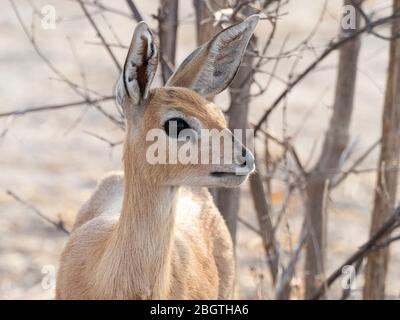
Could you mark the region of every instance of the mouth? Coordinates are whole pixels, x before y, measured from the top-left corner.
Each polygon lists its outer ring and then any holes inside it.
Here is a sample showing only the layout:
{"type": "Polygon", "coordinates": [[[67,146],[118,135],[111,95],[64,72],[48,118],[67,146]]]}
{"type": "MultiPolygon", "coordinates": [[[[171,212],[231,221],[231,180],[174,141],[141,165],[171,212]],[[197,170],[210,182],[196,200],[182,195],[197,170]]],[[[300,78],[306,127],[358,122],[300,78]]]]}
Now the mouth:
{"type": "Polygon", "coordinates": [[[211,178],[213,185],[214,186],[230,188],[238,187],[240,185],[247,179],[248,175],[249,174],[240,174],[239,172],[231,171],[213,171],[208,174],[211,178]]]}
{"type": "Polygon", "coordinates": [[[211,176],[220,178],[221,177],[225,177],[236,176],[236,173],[234,172],[222,172],[214,171],[216,172],[211,172],[210,174],[211,176]]]}
{"type": "Polygon", "coordinates": [[[239,178],[241,177],[245,177],[252,173],[254,170],[254,165],[251,169],[244,167],[235,169],[237,170],[231,171],[214,171],[210,172],[210,176],[217,178],[231,177],[235,177],[239,178]]]}
{"type": "Polygon", "coordinates": [[[245,174],[238,172],[225,172],[215,171],[210,173],[210,175],[213,177],[219,178],[228,177],[240,177],[247,176],[247,174],[245,174]]]}

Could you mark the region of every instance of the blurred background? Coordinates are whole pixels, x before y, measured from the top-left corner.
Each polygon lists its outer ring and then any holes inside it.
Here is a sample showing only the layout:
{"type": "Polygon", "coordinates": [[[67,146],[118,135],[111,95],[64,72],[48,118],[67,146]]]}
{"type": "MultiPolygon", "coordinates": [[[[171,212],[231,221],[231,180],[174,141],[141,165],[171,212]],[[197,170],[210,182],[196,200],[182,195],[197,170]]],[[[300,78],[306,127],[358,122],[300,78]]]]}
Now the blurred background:
{"type": "Polygon", "coordinates": [[[398,3],[384,0],[352,1],[323,0],[253,1],[177,1],[13,0],[0,2],[0,299],[52,299],[54,295],[54,279],[59,257],[68,236],[63,230],[71,227],[78,209],[90,195],[99,179],[110,171],[121,170],[122,119],[112,95],[134,28],[139,20],[144,19],[160,38],[163,67],[159,69],[156,85],[161,86],[164,79],[189,53],[219,30],[253,13],[260,13],[262,17],[236,80],[229,89],[214,100],[226,113],[231,128],[256,127],[257,175],[236,191],[216,190],[214,194],[236,242],[237,274],[236,298],[245,299],[293,299],[316,298],[341,299],[383,298],[396,299],[400,298],[400,243],[392,239],[399,236],[395,224],[359,258],[346,265],[351,268],[342,272],[342,266],[392,215],[399,197],[397,189],[399,137],[395,119],[399,119],[400,100],[396,96],[398,61],[394,58],[388,68],[391,42],[393,58],[398,41],[390,32],[398,23],[393,9],[398,3]],[[340,272],[331,284],[324,281],[336,270],[340,272]],[[356,19],[347,26],[343,19],[346,13],[356,19]],[[382,128],[384,107],[389,119],[382,128]],[[327,289],[324,295],[315,296],[321,286],[327,289]],[[387,200],[383,206],[378,202],[383,193],[387,200]],[[343,10],[345,4],[353,6],[354,11],[343,10]],[[369,276],[369,289],[362,289],[369,276]],[[387,159],[383,150],[392,150],[387,159]],[[390,160],[390,169],[381,166],[390,160]]]}

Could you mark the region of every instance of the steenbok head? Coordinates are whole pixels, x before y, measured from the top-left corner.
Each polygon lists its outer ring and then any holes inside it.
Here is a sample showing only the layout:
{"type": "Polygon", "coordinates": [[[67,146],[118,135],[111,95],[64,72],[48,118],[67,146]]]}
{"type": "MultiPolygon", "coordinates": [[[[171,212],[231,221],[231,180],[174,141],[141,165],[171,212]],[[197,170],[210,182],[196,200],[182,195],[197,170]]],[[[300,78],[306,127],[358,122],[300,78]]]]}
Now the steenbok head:
{"type": "Polygon", "coordinates": [[[233,79],[239,67],[246,48],[260,17],[255,15],[218,33],[208,42],[199,47],[186,58],[171,77],[163,88],[150,89],[158,64],[158,50],[149,27],[143,21],[137,25],[124,66],[123,72],[117,85],[117,100],[123,109],[127,124],[127,132],[124,150],[125,170],[133,170],[135,175],[143,175],[155,184],[162,186],[172,186],[183,185],[232,187],[240,185],[254,169],[254,156],[227,128],[224,116],[219,107],[207,100],[224,90],[233,79]]]}

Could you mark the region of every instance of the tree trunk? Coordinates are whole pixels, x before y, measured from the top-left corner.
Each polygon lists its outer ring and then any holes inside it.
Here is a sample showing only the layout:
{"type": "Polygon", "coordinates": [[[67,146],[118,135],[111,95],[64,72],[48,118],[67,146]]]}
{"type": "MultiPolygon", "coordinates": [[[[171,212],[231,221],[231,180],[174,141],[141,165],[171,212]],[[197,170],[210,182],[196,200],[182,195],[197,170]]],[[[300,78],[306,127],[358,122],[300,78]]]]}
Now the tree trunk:
{"type": "MultiPolygon", "coordinates": [[[[213,12],[210,12],[210,9],[215,11],[225,7],[227,4],[226,0],[221,0],[209,1],[208,3],[211,9],[208,8],[206,2],[202,0],[193,0],[193,4],[195,12],[196,22],[196,33],[197,45],[199,46],[203,44],[209,40],[217,33],[222,30],[221,27],[214,26],[213,16],[213,12]]],[[[218,192],[218,188],[208,188],[213,197],[215,203],[217,203],[218,192]]]]}
{"type": "MultiPolygon", "coordinates": [[[[400,146],[400,41],[398,38],[391,41],[389,64],[383,113],[382,138],[379,162],[379,168],[371,223],[370,234],[374,234],[388,218],[392,213],[395,206],[397,187],[400,146]]],[[[389,256],[389,248],[386,247],[369,254],[365,272],[364,299],[383,299],[385,295],[385,283],[388,266],[389,256]]],[[[400,30],[400,22],[396,18],[392,25],[392,37],[396,36],[400,30]]],[[[393,5],[393,11],[400,10],[400,0],[394,0],[393,5]]]]}
{"type": "Polygon", "coordinates": [[[163,82],[165,84],[173,72],[175,63],[176,45],[176,40],[178,21],[178,0],[161,0],[159,9],[158,14],[159,32],[160,46],[160,53],[161,67],[163,82]]]}
{"type": "MultiPolygon", "coordinates": [[[[340,159],[348,144],[349,136],[349,129],[353,108],[353,104],[357,70],[357,64],[360,45],[360,40],[357,36],[355,39],[342,46],[339,53],[339,61],[333,110],[328,130],[325,135],[324,143],[320,157],[316,165],[309,175],[306,191],[306,209],[308,229],[308,237],[306,245],[305,280],[305,296],[307,299],[311,297],[323,279],[321,279],[324,268],[324,257],[325,253],[323,232],[325,223],[323,212],[323,202],[325,186],[326,181],[332,179],[332,173],[336,172],[340,165],[340,159]]],[[[356,29],[341,29],[342,37],[351,36],[359,27],[359,23],[360,17],[357,12],[356,19],[356,29]]],[[[345,0],[343,5],[352,5],[353,0],[345,0]]]]}
{"type": "MultiPolygon", "coordinates": [[[[253,61],[253,57],[245,54],[242,64],[237,73],[230,87],[230,104],[228,114],[228,126],[232,131],[235,129],[247,130],[247,120],[250,88],[254,78],[249,76],[252,72],[251,66],[253,61]]],[[[198,0],[194,0],[194,5],[196,14],[197,36],[198,46],[207,41],[222,28],[213,26],[212,14],[209,10],[210,7],[214,11],[229,7],[229,1],[225,0],[214,0],[208,2],[208,8],[204,1],[198,0]]],[[[240,189],[235,189],[221,188],[212,190],[214,199],[226,222],[234,244],[236,243],[237,216],[240,204],[240,189]]],[[[253,44],[255,40],[254,36],[251,41],[253,44]]]]}
{"type": "MultiPolygon", "coordinates": [[[[241,65],[230,87],[230,104],[228,114],[229,119],[228,124],[229,129],[233,132],[234,129],[241,129],[243,133],[242,140],[245,144],[245,132],[248,127],[248,113],[250,89],[254,77],[248,75],[252,73],[253,56],[247,55],[245,54],[241,65]]],[[[240,188],[221,188],[218,190],[217,201],[217,205],[225,219],[226,222],[234,243],[236,243],[237,218],[240,204],[240,188]]],[[[254,35],[250,42],[255,42],[254,35]]]]}
{"type": "Polygon", "coordinates": [[[273,227],[270,215],[270,207],[268,204],[264,187],[260,173],[257,171],[249,177],[254,206],[257,214],[258,221],[260,228],[261,236],[263,244],[270,270],[272,281],[275,284],[277,280],[279,263],[279,250],[278,250],[273,227]]]}

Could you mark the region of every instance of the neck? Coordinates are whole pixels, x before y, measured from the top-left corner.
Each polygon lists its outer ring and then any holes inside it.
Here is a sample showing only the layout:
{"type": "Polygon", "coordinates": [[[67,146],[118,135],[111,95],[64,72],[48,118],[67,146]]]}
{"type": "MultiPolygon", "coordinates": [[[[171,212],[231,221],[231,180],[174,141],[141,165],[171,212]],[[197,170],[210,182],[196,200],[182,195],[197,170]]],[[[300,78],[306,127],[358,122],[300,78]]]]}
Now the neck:
{"type": "Polygon", "coordinates": [[[124,182],[124,192],[122,210],[118,225],[114,231],[109,244],[109,262],[116,267],[108,268],[123,282],[118,285],[125,288],[125,295],[146,299],[150,298],[157,299],[165,298],[169,288],[171,270],[171,252],[175,219],[175,200],[178,188],[156,186],[138,169],[130,163],[125,163],[124,182]]]}

